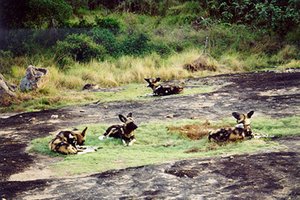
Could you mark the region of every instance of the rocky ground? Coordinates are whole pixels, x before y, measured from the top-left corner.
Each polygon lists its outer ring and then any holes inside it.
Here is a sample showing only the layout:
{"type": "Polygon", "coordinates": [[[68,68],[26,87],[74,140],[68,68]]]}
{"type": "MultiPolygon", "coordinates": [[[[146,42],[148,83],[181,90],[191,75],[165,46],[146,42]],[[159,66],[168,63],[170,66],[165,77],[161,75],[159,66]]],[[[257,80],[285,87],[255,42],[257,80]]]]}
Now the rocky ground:
{"type": "Polygon", "coordinates": [[[232,74],[203,78],[186,80],[186,87],[199,87],[204,84],[218,86],[217,90],[210,93],[185,96],[151,97],[149,101],[131,102],[94,103],[82,106],[76,106],[55,110],[25,113],[10,116],[0,115],[0,170],[1,174],[0,183],[0,197],[7,199],[118,199],[219,199],[300,199],[300,172],[299,163],[300,159],[299,136],[280,138],[276,141],[287,146],[287,149],[280,152],[261,152],[256,154],[188,160],[173,162],[161,165],[146,166],[112,171],[81,177],[71,177],[53,178],[47,173],[46,166],[53,162],[57,162],[57,158],[50,158],[27,153],[26,148],[32,139],[46,136],[51,132],[63,128],[90,123],[108,123],[115,122],[116,114],[132,112],[139,123],[156,120],[166,120],[190,118],[202,118],[214,120],[229,116],[232,111],[246,112],[250,110],[255,110],[255,115],[281,117],[300,115],[300,72],[284,73],[263,72],[259,73],[232,74]]]}

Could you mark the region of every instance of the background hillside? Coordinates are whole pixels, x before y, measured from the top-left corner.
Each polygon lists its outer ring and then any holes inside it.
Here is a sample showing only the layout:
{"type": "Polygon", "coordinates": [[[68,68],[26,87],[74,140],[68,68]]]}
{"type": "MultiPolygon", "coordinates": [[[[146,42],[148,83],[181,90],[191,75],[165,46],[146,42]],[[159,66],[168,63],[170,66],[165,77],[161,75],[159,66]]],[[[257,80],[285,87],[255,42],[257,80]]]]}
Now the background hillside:
{"type": "Polygon", "coordinates": [[[144,77],[159,76],[165,80],[212,74],[212,72],[204,72],[192,73],[182,68],[184,64],[190,63],[202,56],[202,61],[216,69],[216,73],[270,69],[299,68],[300,30],[299,26],[300,12],[300,2],[296,0],[283,1],[277,0],[263,1],[265,0],[245,1],[236,0],[228,1],[213,0],[199,1],[172,0],[62,0],[1,0],[0,16],[0,72],[13,83],[18,84],[27,66],[31,64],[49,69],[51,84],[33,94],[21,95],[21,99],[30,99],[41,95],[52,96],[66,90],[80,90],[85,83],[96,83],[103,87],[114,86],[136,82],[142,82],[144,77]]]}

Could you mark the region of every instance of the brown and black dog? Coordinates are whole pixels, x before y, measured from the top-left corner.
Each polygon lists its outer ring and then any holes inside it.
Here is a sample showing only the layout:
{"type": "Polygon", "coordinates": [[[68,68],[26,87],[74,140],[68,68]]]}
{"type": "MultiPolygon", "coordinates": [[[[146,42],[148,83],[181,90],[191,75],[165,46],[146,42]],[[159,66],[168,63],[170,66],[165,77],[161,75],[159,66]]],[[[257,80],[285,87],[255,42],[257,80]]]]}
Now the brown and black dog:
{"type": "Polygon", "coordinates": [[[81,148],[76,145],[83,145],[85,141],[85,139],[87,127],[82,131],[77,130],[69,131],[60,131],[55,137],[55,138],[50,141],[49,145],[49,149],[56,152],[63,154],[76,154],[81,151],[81,148]]]}
{"type": "Polygon", "coordinates": [[[154,78],[156,79],[150,78],[145,78],[144,80],[148,82],[148,86],[146,87],[150,87],[153,91],[153,94],[157,96],[162,96],[167,95],[178,94],[183,91],[183,87],[179,85],[163,84],[163,86],[160,82],[161,79],[159,78],[154,78]]]}
{"type": "Polygon", "coordinates": [[[253,136],[251,129],[250,122],[251,124],[251,118],[254,113],[254,111],[250,111],[249,113],[245,114],[241,114],[237,112],[232,112],[232,116],[237,119],[237,124],[235,127],[231,128],[222,128],[218,130],[211,132],[208,137],[209,141],[214,140],[212,141],[221,142],[241,140],[242,140],[246,138],[252,138],[253,136]]]}
{"type": "Polygon", "coordinates": [[[111,137],[121,139],[125,147],[126,146],[130,146],[136,141],[134,133],[134,130],[138,128],[138,126],[136,125],[132,116],[132,113],[129,113],[126,117],[122,115],[119,115],[119,119],[124,123],[121,125],[113,125],[108,128],[103,135],[98,138],[101,140],[102,140],[108,137],[111,137]]]}

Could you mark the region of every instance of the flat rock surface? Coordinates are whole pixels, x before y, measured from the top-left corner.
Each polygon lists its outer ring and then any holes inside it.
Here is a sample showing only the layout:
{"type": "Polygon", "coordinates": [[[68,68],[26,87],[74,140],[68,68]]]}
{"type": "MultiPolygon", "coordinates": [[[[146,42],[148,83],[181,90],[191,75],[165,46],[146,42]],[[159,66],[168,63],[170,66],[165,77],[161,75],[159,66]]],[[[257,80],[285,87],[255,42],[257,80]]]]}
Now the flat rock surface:
{"type": "Polygon", "coordinates": [[[138,123],[159,120],[167,120],[193,118],[199,118],[215,120],[228,116],[234,111],[246,112],[254,109],[257,115],[265,115],[277,118],[298,115],[300,110],[300,72],[286,73],[261,72],[259,73],[230,74],[211,77],[186,80],[186,87],[199,87],[203,85],[212,85],[218,87],[216,91],[209,93],[184,96],[150,97],[149,101],[129,102],[94,103],[82,106],[74,106],[61,109],[27,113],[16,114],[9,117],[5,115],[0,116],[0,197],[9,199],[166,199],[300,199],[299,144],[299,136],[280,138],[278,142],[287,146],[287,149],[280,152],[262,152],[255,154],[187,160],[163,164],[109,171],[102,173],[82,177],[43,178],[43,176],[21,179],[13,178],[16,174],[29,171],[33,172],[37,164],[43,170],[50,162],[56,162],[55,158],[44,158],[38,155],[27,154],[26,148],[32,139],[46,136],[51,132],[63,128],[90,123],[108,123],[115,122],[116,114],[133,112],[138,123]]]}

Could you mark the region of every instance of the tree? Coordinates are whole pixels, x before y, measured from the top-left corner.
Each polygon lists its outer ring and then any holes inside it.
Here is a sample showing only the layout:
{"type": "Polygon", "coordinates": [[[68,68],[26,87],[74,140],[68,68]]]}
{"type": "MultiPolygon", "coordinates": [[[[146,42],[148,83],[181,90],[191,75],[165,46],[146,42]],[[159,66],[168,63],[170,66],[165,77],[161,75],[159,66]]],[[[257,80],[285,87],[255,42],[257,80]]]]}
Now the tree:
{"type": "Polygon", "coordinates": [[[67,3],[63,0],[1,0],[0,5],[0,26],[3,28],[47,28],[55,24],[59,25],[64,23],[63,22],[71,16],[72,12],[72,7],[67,3]]]}

